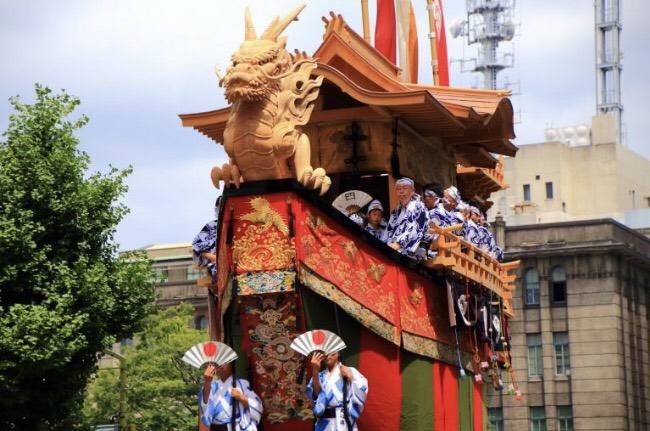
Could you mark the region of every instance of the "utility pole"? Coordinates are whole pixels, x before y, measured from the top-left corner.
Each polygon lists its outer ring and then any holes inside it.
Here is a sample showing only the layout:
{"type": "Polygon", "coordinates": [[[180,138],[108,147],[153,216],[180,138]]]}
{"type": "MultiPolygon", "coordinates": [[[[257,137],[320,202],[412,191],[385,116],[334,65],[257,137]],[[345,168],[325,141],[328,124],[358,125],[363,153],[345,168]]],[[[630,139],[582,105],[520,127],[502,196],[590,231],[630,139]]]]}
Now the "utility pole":
{"type": "Polygon", "coordinates": [[[118,422],[120,431],[128,431],[127,408],[127,398],[126,375],[126,359],[123,355],[105,348],[104,353],[118,360],[119,362],[119,408],[118,415],[119,417],[118,422]]]}

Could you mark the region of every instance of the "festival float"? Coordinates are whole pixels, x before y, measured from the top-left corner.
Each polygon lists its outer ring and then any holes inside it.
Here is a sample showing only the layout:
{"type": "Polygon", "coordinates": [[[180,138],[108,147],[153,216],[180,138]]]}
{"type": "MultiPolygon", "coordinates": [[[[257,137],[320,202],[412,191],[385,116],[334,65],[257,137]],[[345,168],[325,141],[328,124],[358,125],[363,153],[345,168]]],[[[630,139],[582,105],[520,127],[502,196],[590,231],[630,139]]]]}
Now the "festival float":
{"type": "Polygon", "coordinates": [[[431,226],[436,235],[429,258],[418,262],[398,253],[360,227],[332,204],[360,191],[378,200],[388,209],[396,208],[395,181],[404,176],[411,178],[418,189],[427,184],[456,185],[464,198],[488,209],[490,193],[504,187],[502,161],[494,155],[514,156],[513,110],[507,92],[408,83],[398,68],[334,12],[324,19],[323,42],[313,54],[287,51],[283,30],[298,18],[302,5],[283,18],[275,18],[258,37],[248,9],[245,16],[245,40],[232,56],[232,64],[219,79],[229,105],[215,111],[180,115],[184,127],[192,127],[224,148],[230,162],[211,171],[214,186],[223,187],[216,240],[217,274],[198,281],[208,292],[210,338],[230,345],[237,351],[236,374],[249,380],[264,404],[264,431],[313,429],[312,401],[305,397],[304,359],[289,347],[297,335],[314,328],[332,331],[344,339],[343,363],[357,368],[369,381],[369,392],[359,430],[483,430],[488,420],[484,403],[487,386],[521,398],[510,363],[508,328],[517,262],[502,263],[448,229],[431,226]]]}

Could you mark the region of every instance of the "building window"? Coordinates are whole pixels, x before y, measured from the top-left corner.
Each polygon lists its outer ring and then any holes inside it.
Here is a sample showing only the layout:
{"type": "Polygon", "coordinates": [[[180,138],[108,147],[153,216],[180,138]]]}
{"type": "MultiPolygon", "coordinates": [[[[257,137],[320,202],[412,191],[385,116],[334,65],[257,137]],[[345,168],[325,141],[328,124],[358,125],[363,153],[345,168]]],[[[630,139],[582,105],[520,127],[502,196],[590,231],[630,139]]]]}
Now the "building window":
{"type": "Polygon", "coordinates": [[[187,279],[190,280],[195,280],[199,279],[205,275],[205,270],[202,268],[198,267],[194,265],[192,265],[188,267],[187,272],[187,279]]]}
{"type": "Polygon", "coordinates": [[[162,267],[154,268],[154,270],[158,278],[158,281],[162,283],[167,282],[169,279],[169,268],[165,266],[160,266],[162,267]]]}
{"type": "Polygon", "coordinates": [[[553,183],[551,182],[547,182],[545,183],[546,189],[546,199],[553,199],[553,183]]]}
{"type": "Polygon", "coordinates": [[[543,374],[542,349],[542,339],[540,333],[535,333],[531,334],[527,334],[528,360],[528,373],[529,377],[541,378],[543,374]]]}
{"type": "Polygon", "coordinates": [[[531,195],[530,184],[524,184],[523,187],[523,197],[524,201],[528,202],[531,201],[531,195]]]}
{"type": "Polygon", "coordinates": [[[555,357],[556,375],[562,375],[566,376],[570,374],[570,366],[569,343],[568,332],[557,332],[553,334],[555,357]]]}
{"type": "Polygon", "coordinates": [[[544,407],[530,407],[530,417],[531,431],[546,431],[546,422],[545,411],[544,407]]]}
{"type": "Polygon", "coordinates": [[[558,430],[561,431],[573,431],[573,423],[572,410],[572,406],[557,406],[558,430]]]}
{"type": "Polygon", "coordinates": [[[488,408],[489,426],[489,431],[503,431],[503,413],[502,408],[488,408]]]}
{"type": "Polygon", "coordinates": [[[208,322],[207,317],[204,315],[197,315],[195,319],[195,329],[203,330],[207,328],[208,322]]]}
{"type": "Polygon", "coordinates": [[[551,288],[552,298],[553,302],[558,303],[564,303],[567,301],[567,297],[566,274],[564,268],[561,266],[557,266],[552,269],[551,275],[551,288]]]}
{"type": "Polygon", "coordinates": [[[537,270],[533,268],[529,268],[526,272],[524,278],[524,283],[525,301],[526,305],[539,305],[540,301],[540,293],[539,278],[539,274],[537,270]]]}

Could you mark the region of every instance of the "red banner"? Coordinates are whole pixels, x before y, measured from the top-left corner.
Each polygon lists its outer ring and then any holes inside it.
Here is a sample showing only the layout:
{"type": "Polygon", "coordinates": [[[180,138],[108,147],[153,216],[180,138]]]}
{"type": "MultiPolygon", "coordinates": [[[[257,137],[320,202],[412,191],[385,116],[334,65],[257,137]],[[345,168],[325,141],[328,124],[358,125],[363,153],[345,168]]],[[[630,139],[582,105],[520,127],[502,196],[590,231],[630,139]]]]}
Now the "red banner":
{"type": "Polygon", "coordinates": [[[442,5],[442,0],[433,0],[435,22],[436,28],[435,27],[436,37],[436,48],[438,67],[438,73],[439,85],[444,86],[449,86],[449,76],[448,57],[446,39],[446,34],[444,20],[444,15],[442,5]]]}
{"type": "Polygon", "coordinates": [[[377,7],[375,31],[375,48],[379,51],[389,60],[394,64],[396,63],[396,22],[394,0],[377,0],[377,7]]]}

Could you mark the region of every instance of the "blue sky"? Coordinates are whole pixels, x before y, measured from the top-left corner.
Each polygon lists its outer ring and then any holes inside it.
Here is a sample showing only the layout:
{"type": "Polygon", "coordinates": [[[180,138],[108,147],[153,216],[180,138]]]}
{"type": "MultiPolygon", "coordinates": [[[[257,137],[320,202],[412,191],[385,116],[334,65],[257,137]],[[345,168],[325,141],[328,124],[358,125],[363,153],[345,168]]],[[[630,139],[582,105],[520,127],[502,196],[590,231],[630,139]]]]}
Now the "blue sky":
{"type": "MultiPolygon", "coordinates": [[[[0,2],[0,35],[3,63],[0,73],[0,130],[6,129],[10,96],[18,94],[30,101],[35,81],[71,93],[83,100],[79,110],[90,117],[90,123],[79,135],[83,148],[93,158],[93,169],[105,170],[109,163],[119,167],[134,166],[134,172],[129,181],[130,190],[124,202],[132,209],[118,229],[117,239],[124,249],[141,247],[145,244],[188,241],[211,216],[216,192],[209,180],[210,167],[225,160],[223,149],[191,129],[182,128],[176,114],[209,110],[226,106],[213,72],[215,65],[225,66],[243,38],[243,8],[250,4],[258,30],[265,26],[273,16],[288,12],[299,1],[275,0],[222,1],[218,0],[155,1],[151,0],[5,1],[0,2]]],[[[512,99],[516,110],[521,110],[522,120],[516,127],[517,145],[542,141],[545,127],[588,123],[595,110],[593,0],[518,0],[517,17],[522,27],[514,43],[516,68],[502,73],[521,83],[522,95],[512,99]]],[[[650,19],[650,2],[643,0],[623,1],[623,100],[628,147],[650,158],[646,119],[646,103],[650,98],[650,57],[646,54],[650,39],[646,26],[650,19]]],[[[309,0],[299,20],[286,29],[290,49],[299,48],[311,52],[320,44],[323,28],[320,17],[332,10],[342,14],[353,28],[360,30],[360,6],[357,0],[309,0]]],[[[425,0],[414,0],[420,37],[420,82],[430,82],[425,0]]],[[[447,25],[464,17],[464,0],[448,0],[444,2],[447,25]]],[[[452,67],[452,86],[472,86],[478,78],[452,67]]],[[[462,40],[449,40],[449,56],[456,59],[473,51],[462,40]]],[[[374,21],[374,2],[370,0],[372,25],[374,21]]]]}

